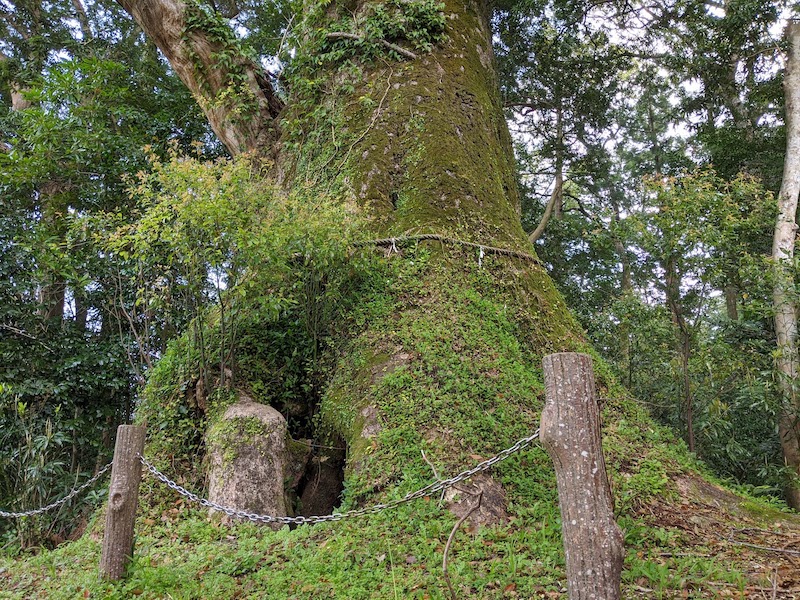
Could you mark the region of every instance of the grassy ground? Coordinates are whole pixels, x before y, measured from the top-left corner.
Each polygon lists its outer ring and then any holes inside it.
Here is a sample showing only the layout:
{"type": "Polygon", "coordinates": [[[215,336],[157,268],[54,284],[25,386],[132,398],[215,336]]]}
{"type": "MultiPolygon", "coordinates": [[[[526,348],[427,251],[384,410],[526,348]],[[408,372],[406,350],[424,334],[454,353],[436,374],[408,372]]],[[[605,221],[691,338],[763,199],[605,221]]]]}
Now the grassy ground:
{"type": "MultiPolygon", "coordinates": [[[[434,497],[418,500],[391,511],[349,521],[275,531],[248,523],[227,528],[146,480],[137,525],[135,556],[127,578],[118,584],[99,581],[98,570],[102,537],[102,514],[98,514],[82,538],[42,553],[0,558],[0,598],[177,598],[387,598],[450,598],[441,569],[445,543],[456,520],[434,497]]],[[[666,492],[628,510],[618,518],[624,531],[627,553],[622,581],[625,598],[800,598],[800,519],[729,492],[689,472],[671,478],[666,492]]],[[[566,598],[556,495],[551,490],[534,503],[511,504],[507,525],[477,529],[463,525],[449,551],[450,575],[458,598],[566,598]]],[[[536,461],[542,450],[532,449],[508,460],[500,471],[511,477],[527,461],[536,461]]]]}

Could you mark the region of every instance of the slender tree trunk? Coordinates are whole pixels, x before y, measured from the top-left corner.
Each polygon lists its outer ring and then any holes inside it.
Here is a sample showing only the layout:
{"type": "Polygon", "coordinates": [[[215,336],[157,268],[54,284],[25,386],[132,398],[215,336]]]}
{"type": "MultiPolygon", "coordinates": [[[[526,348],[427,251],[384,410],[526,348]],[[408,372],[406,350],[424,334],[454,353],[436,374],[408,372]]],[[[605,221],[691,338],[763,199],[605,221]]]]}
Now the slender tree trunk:
{"type": "Polygon", "coordinates": [[[663,158],[658,136],[658,132],[656,128],[656,116],[652,104],[648,104],[647,111],[647,118],[648,136],[649,136],[654,159],[654,169],[656,176],[660,175],[663,171],[663,158]]]}
{"type": "MultiPolygon", "coordinates": [[[[555,163],[556,171],[556,178],[553,193],[553,217],[558,220],[562,218],[563,214],[563,195],[564,163],[564,155],[565,151],[564,146],[563,109],[560,102],[556,114],[556,159],[555,163]]],[[[560,94],[560,89],[557,89],[555,93],[560,94]]]]}
{"type": "Polygon", "coordinates": [[[721,89],[722,96],[726,107],[730,111],[734,125],[744,136],[747,141],[752,141],[755,135],[755,131],[754,124],[750,117],[747,106],[742,100],[736,78],[740,60],[738,56],[734,55],[730,60],[725,71],[725,81],[721,89]]]}
{"type": "Polygon", "coordinates": [[[663,266],[665,273],[666,283],[665,290],[667,304],[671,314],[676,336],[676,344],[680,361],[682,388],[682,401],[687,437],[687,443],[691,452],[695,452],[695,441],[693,417],[693,402],[689,369],[691,354],[691,332],[685,316],[685,309],[681,300],[680,287],[680,278],[677,272],[674,257],[669,257],[663,266]]]}
{"type": "Polygon", "coordinates": [[[75,327],[80,331],[85,331],[87,325],[89,308],[82,290],[74,290],[75,298],[74,296],[75,308],[75,327]]]}
{"type": "MultiPolygon", "coordinates": [[[[630,257],[623,241],[619,235],[619,224],[621,220],[621,212],[616,199],[612,198],[611,202],[613,211],[611,218],[611,233],[616,253],[620,262],[621,268],[620,288],[622,296],[632,293],[633,288],[630,261],[630,257]]],[[[620,361],[625,369],[625,385],[630,387],[632,383],[631,337],[630,323],[624,319],[618,328],[618,335],[620,342],[620,361]]]]}
{"type": "Polygon", "coordinates": [[[563,206],[564,152],[563,143],[563,116],[560,104],[556,112],[556,128],[557,134],[555,164],[555,176],[552,193],[545,208],[544,214],[535,230],[529,234],[529,240],[533,245],[540,238],[550,220],[551,216],[557,219],[561,217],[563,206]]]}
{"type": "MultiPolygon", "coordinates": [[[[800,191],[800,22],[790,22],[786,32],[789,43],[788,59],[784,80],[787,145],[782,183],[778,198],[778,214],[774,234],[772,256],[774,264],[775,284],[773,293],[775,312],[775,327],[778,347],[777,366],[780,376],[779,382],[783,398],[783,407],[779,423],[779,434],[785,462],[800,477],[800,431],[796,387],[798,365],[796,301],[794,295],[793,257],[796,232],[796,217],[798,198],[800,191]]],[[[800,508],[800,486],[794,481],[787,491],[788,502],[795,508],[800,508]]]]}
{"type": "MultiPolygon", "coordinates": [[[[728,283],[724,288],[724,294],[726,306],[726,313],[728,318],[732,321],[738,321],[739,318],[738,309],[739,287],[732,283],[728,283]]],[[[733,278],[729,278],[730,281],[733,278]]]]}
{"type": "MultiPolygon", "coordinates": [[[[47,232],[48,237],[61,243],[66,238],[69,185],[64,182],[50,180],[39,185],[40,207],[42,215],[42,225],[47,232]]],[[[39,313],[46,320],[58,320],[63,319],[65,307],[67,285],[64,275],[56,270],[45,267],[43,269],[40,293],[40,304],[39,313]]]]}

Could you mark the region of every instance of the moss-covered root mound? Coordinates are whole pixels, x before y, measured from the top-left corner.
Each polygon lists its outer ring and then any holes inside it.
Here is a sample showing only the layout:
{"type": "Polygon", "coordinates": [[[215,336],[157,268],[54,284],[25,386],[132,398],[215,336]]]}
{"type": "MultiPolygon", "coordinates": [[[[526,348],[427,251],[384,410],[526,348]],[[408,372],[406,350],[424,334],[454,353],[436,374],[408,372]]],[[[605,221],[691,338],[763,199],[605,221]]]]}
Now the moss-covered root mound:
{"type": "MultiPolygon", "coordinates": [[[[525,287],[512,260],[484,260],[480,267],[465,253],[434,248],[410,248],[387,263],[387,269],[359,294],[362,300],[341,327],[353,335],[329,339],[332,379],[323,395],[315,425],[317,437],[340,435],[349,445],[343,508],[392,499],[489,457],[535,429],[542,402],[541,355],[554,350],[581,350],[583,344],[555,293],[521,294],[525,287]]],[[[102,517],[84,538],[42,555],[3,560],[0,570],[0,597],[17,598],[448,598],[441,567],[447,539],[458,518],[448,509],[457,498],[429,496],[381,513],[340,522],[275,531],[246,523],[227,527],[147,478],[138,517],[135,556],[127,581],[114,584],[97,581],[102,517]]],[[[800,540],[799,520],[708,483],[681,444],[649,418],[616,384],[602,361],[594,361],[603,409],[604,441],[618,519],[624,531],[627,552],[623,581],[626,598],[673,598],[767,597],[792,597],[798,575],[791,552],[800,540]]],[[[455,537],[449,551],[451,580],[460,598],[566,598],[555,477],[543,449],[534,446],[510,457],[489,472],[504,492],[503,519],[480,529],[468,520],[455,537]]],[[[172,395],[165,419],[186,413],[193,394],[175,395],[175,386],[167,386],[172,395]]],[[[161,432],[164,423],[151,422],[152,449],[182,448],[161,432]]],[[[182,464],[159,455],[166,467],[182,464]]],[[[174,375],[191,371],[184,364],[174,375]]],[[[466,497],[470,487],[455,490],[466,497]]]]}

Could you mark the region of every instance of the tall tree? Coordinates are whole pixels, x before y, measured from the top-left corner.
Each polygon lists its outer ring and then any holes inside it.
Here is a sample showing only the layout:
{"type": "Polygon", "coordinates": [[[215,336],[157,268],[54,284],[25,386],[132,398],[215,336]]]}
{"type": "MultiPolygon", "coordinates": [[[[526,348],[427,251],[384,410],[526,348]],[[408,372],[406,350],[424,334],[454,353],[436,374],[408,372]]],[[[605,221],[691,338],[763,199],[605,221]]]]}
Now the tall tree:
{"type": "Polygon", "coordinates": [[[489,453],[504,444],[513,430],[530,426],[535,418],[532,383],[508,382],[522,373],[500,367],[504,361],[582,347],[583,337],[543,268],[537,263],[520,222],[520,204],[509,132],[503,114],[493,56],[489,6],[481,2],[450,0],[441,5],[429,0],[308,4],[295,38],[294,57],[285,76],[286,106],[263,100],[275,97],[275,90],[230,34],[217,33],[225,24],[219,15],[190,2],[123,0],[123,5],[158,44],[197,97],[218,132],[234,131],[222,138],[233,154],[250,148],[275,159],[274,176],[286,191],[335,196],[358,205],[368,221],[363,237],[432,234],[466,242],[446,251],[436,243],[426,245],[411,288],[386,289],[383,302],[370,294],[356,300],[357,311],[376,311],[387,299],[393,308],[351,321],[353,331],[339,333],[339,349],[346,338],[351,351],[340,363],[336,351],[328,350],[326,360],[337,363],[322,385],[319,423],[348,443],[348,474],[353,491],[366,494],[411,465],[425,466],[412,443],[400,461],[380,442],[390,436],[428,437],[443,461],[453,460],[459,450],[446,442],[453,437],[474,440],[474,428],[492,427],[476,450],[489,453]],[[493,349],[486,346],[510,325],[516,333],[493,349]],[[493,425],[477,424],[482,405],[497,415],[493,425]],[[244,86],[215,84],[231,81],[233,64],[244,86]],[[480,248],[501,248],[505,253],[477,257],[480,248]],[[226,110],[213,113],[208,107],[225,103],[226,110]],[[512,395],[497,386],[518,386],[512,395]],[[512,316],[502,316],[509,305],[514,307],[512,316]]]}
{"type": "MultiPolygon", "coordinates": [[[[780,387],[783,397],[783,408],[779,422],[779,432],[783,454],[787,464],[796,474],[800,475],[800,428],[796,389],[797,385],[798,363],[796,302],[794,292],[793,262],[797,228],[796,217],[798,198],[800,191],[800,23],[793,21],[787,26],[788,51],[786,71],[784,79],[787,140],[782,183],[778,197],[778,214],[774,233],[772,254],[775,275],[774,294],[775,322],[778,350],[777,364],[780,375],[780,387]]],[[[787,495],[792,507],[800,508],[800,487],[793,481],[787,495]]]]}

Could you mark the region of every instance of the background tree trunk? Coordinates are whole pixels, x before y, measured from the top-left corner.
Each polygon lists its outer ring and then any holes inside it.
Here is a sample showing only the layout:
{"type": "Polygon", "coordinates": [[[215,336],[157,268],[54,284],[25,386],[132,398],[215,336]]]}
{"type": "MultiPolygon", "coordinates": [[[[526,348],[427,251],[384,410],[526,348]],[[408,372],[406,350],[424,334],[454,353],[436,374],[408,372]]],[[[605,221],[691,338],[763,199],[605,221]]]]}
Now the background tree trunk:
{"type": "Polygon", "coordinates": [[[533,232],[529,233],[529,240],[533,245],[542,236],[551,217],[560,218],[563,206],[564,153],[563,138],[563,116],[560,104],[556,111],[556,138],[555,161],[555,177],[552,192],[540,222],[533,232]]]}
{"type": "Polygon", "coordinates": [[[666,299],[671,315],[676,337],[676,347],[680,361],[682,400],[686,432],[686,439],[690,451],[695,453],[695,441],[693,415],[693,402],[689,370],[692,344],[691,345],[692,336],[689,324],[686,319],[684,306],[681,300],[680,278],[676,269],[674,256],[670,256],[663,264],[666,280],[665,291],[666,299]]]}
{"type": "MultiPolygon", "coordinates": [[[[778,197],[778,212],[773,241],[772,257],[775,271],[775,283],[773,295],[775,310],[775,326],[778,350],[777,367],[780,374],[779,382],[783,397],[783,409],[779,422],[779,434],[784,458],[793,471],[800,476],[800,427],[798,423],[798,407],[795,387],[798,368],[796,301],[794,295],[793,259],[796,230],[796,215],[800,182],[800,23],[791,21],[787,28],[789,47],[786,74],[784,80],[787,143],[782,184],[778,197]]],[[[791,507],[800,508],[800,488],[795,482],[786,493],[791,507]]]]}

